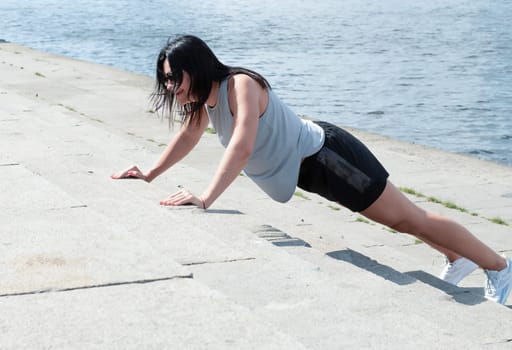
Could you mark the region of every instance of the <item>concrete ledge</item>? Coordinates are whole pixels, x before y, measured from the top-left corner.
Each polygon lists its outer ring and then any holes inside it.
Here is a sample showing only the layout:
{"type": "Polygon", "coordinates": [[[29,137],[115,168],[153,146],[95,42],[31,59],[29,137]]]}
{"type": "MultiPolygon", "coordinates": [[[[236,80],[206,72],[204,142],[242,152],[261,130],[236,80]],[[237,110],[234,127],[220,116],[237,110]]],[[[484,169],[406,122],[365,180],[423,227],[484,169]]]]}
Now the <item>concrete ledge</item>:
{"type": "MultiPolygon", "coordinates": [[[[157,202],[182,186],[199,193],[209,182],[223,151],[215,135],[205,134],[198,148],[184,161],[149,185],[140,181],[112,181],[109,174],[136,162],[143,168],[152,165],[173,133],[152,111],[147,101],[153,85],[151,79],[102,66],[38,52],[11,43],[0,44],[0,192],[4,198],[0,203],[1,236],[0,241],[0,310],[1,348],[81,348],[280,349],[373,348],[377,349],[426,348],[506,349],[510,344],[512,324],[510,309],[482,299],[482,272],[473,273],[459,289],[436,279],[442,256],[409,236],[393,233],[317,196],[302,192],[285,205],[272,201],[245,177],[241,176],[207,212],[193,207],[163,208],[157,202]]],[[[512,249],[512,168],[351,130],[369,145],[390,171],[392,182],[420,193],[409,197],[430,210],[454,217],[495,249],[508,254],[512,249]],[[447,208],[442,202],[454,202],[465,211],[447,208]],[[441,203],[429,202],[428,197],[439,199],[441,203]]]]}

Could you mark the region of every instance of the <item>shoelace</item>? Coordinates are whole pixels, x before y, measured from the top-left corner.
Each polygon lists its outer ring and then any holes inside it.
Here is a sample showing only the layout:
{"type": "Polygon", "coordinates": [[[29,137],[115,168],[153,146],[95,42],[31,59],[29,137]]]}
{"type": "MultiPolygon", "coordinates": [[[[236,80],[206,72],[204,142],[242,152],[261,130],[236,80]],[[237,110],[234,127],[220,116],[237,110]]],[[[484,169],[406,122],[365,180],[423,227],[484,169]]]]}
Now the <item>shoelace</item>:
{"type": "Polygon", "coordinates": [[[446,257],[445,259],[445,264],[444,268],[445,272],[449,272],[453,269],[454,265],[454,262],[450,262],[446,257]]]}
{"type": "Polygon", "coordinates": [[[496,287],[491,274],[487,271],[485,271],[486,275],[487,275],[486,286],[485,288],[487,293],[485,294],[495,295],[496,293],[496,287]]]}
{"type": "Polygon", "coordinates": [[[454,271],[456,270],[456,262],[451,262],[447,260],[445,269],[445,273],[446,275],[450,275],[454,271]]]}
{"type": "Polygon", "coordinates": [[[447,272],[449,272],[453,270],[454,268],[455,263],[453,262],[449,262],[448,260],[447,265],[447,272]]]}

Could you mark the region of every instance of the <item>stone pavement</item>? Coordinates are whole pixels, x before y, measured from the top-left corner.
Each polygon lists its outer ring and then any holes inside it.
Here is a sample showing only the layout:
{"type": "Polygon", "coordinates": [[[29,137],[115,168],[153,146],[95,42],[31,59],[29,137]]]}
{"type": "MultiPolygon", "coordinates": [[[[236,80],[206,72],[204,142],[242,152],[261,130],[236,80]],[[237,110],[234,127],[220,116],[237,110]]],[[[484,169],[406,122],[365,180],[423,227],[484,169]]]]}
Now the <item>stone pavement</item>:
{"type": "MultiPolygon", "coordinates": [[[[149,78],[98,65],[48,54],[4,42],[0,46],[0,210],[0,349],[451,349],[512,349],[512,314],[509,307],[488,302],[482,297],[483,273],[478,270],[465,280],[462,288],[451,286],[435,278],[441,267],[443,256],[411,237],[388,230],[315,195],[299,191],[287,205],[273,202],[243,175],[206,211],[193,207],[165,208],[158,201],[183,186],[199,194],[209,182],[223,150],[213,134],[205,133],[199,145],[189,157],[150,184],[135,180],[112,181],[109,175],[134,163],[146,170],[156,160],[173,133],[147,103],[154,82],[149,78]]],[[[423,207],[458,220],[497,251],[512,255],[512,168],[352,130],[373,150],[390,172],[393,183],[410,190],[408,196],[423,207]]]]}

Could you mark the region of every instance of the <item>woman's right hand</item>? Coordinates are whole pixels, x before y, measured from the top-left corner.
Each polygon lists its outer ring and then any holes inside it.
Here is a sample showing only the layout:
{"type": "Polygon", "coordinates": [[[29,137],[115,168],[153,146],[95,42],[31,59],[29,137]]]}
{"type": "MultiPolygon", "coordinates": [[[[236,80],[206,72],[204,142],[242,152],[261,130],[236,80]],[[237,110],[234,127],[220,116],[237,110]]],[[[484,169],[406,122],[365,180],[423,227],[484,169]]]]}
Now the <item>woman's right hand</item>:
{"type": "Polygon", "coordinates": [[[128,169],[115,174],[112,174],[111,177],[113,179],[141,179],[147,182],[148,182],[148,180],[147,176],[143,173],[141,171],[137,166],[133,165],[128,169]]]}

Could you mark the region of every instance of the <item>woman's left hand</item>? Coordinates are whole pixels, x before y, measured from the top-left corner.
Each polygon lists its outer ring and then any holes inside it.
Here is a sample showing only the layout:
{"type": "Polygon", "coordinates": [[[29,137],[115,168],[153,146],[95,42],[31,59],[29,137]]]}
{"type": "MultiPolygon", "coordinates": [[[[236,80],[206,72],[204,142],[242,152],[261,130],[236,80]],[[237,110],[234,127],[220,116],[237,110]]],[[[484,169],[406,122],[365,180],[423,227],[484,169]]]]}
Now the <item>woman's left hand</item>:
{"type": "Polygon", "coordinates": [[[191,205],[195,205],[200,208],[205,209],[204,205],[204,201],[197,197],[189,191],[184,189],[177,192],[171,195],[164,200],[160,201],[160,205],[170,206],[191,205]]]}

